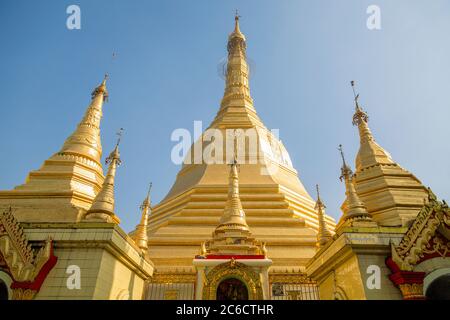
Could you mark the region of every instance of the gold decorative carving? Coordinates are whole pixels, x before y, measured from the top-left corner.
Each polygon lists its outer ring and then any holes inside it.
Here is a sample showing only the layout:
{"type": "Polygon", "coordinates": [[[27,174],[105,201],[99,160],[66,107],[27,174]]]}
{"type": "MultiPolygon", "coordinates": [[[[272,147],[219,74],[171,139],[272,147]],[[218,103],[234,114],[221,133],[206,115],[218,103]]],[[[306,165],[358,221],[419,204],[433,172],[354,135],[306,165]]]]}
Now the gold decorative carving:
{"type": "Polygon", "coordinates": [[[203,300],[215,300],[218,286],[224,279],[235,278],[242,281],[247,287],[250,300],[263,300],[263,294],[259,274],[246,265],[231,259],[229,262],[221,264],[213,268],[206,276],[206,282],[203,291],[203,300]]]}
{"type": "Polygon", "coordinates": [[[424,205],[411,226],[398,245],[391,245],[392,259],[398,265],[401,270],[408,271],[412,271],[414,266],[425,254],[438,253],[444,257],[449,251],[449,246],[444,244],[442,236],[437,236],[436,232],[441,225],[447,225],[450,218],[450,211],[448,205],[444,202],[438,201],[431,189],[427,189],[429,193],[428,200],[424,205]],[[429,241],[434,237],[433,244],[429,241]]]}
{"type": "Polygon", "coordinates": [[[446,257],[447,255],[450,251],[450,242],[448,241],[444,241],[443,237],[438,234],[432,239],[432,242],[428,244],[424,249],[423,247],[423,253],[428,254],[433,254],[437,253],[438,254],[442,257],[446,257]]]}
{"type": "Polygon", "coordinates": [[[169,290],[164,292],[164,300],[178,300],[178,290],[169,290]]]}
{"type": "Polygon", "coordinates": [[[166,284],[181,283],[195,283],[196,279],[196,274],[180,273],[173,273],[169,274],[159,273],[154,273],[152,279],[151,278],[151,283],[162,283],[166,284]]]}
{"type": "Polygon", "coordinates": [[[270,283],[276,283],[295,284],[316,284],[316,282],[310,278],[304,273],[294,273],[292,274],[280,273],[278,274],[271,274],[269,275],[269,279],[270,283]]]}
{"type": "Polygon", "coordinates": [[[24,235],[23,230],[18,222],[15,218],[12,212],[12,208],[11,207],[0,215],[0,237],[9,236],[11,243],[17,250],[17,252],[20,256],[24,263],[29,264],[33,263],[33,253],[31,247],[28,242],[24,235]]]}
{"type": "Polygon", "coordinates": [[[424,299],[423,292],[423,284],[411,283],[413,284],[406,283],[404,284],[400,284],[399,287],[405,300],[411,300],[424,299]]]}
{"type": "MultiPolygon", "coordinates": [[[[47,239],[45,246],[43,247],[35,254],[24,234],[23,229],[12,213],[12,208],[10,208],[0,214],[0,253],[10,272],[14,280],[18,282],[32,282],[35,278],[45,263],[47,262],[51,255],[51,238],[47,239]]],[[[17,293],[18,296],[29,295],[28,293],[17,293]]]]}
{"type": "Polygon", "coordinates": [[[12,300],[30,300],[34,299],[35,295],[36,295],[36,291],[29,289],[15,288],[17,289],[13,289],[12,300]]]}

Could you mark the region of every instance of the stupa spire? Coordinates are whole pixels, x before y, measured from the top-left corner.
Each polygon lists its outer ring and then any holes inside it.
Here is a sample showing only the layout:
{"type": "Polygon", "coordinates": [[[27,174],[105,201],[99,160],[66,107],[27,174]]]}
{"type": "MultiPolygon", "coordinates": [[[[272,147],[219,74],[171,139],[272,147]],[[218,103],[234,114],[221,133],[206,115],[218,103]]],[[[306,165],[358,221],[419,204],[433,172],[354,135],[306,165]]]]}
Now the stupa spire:
{"type": "Polygon", "coordinates": [[[103,102],[107,100],[108,96],[108,92],[106,86],[106,81],[109,75],[105,75],[104,79],[100,85],[94,89],[91,95],[92,100],[85,113],[83,118],[75,130],[66,140],[61,150],[54,155],[54,157],[71,155],[74,156],[79,156],[93,160],[99,165],[101,164],[102,149],[100,135],[100,124],[102,116],[102,112],[103,102]]]}
{"type": "Polygon", "coordinates": [[[237,36],[243,38],[245,41],[245,36],[241,33],[239,25],[239,20],[240,16],[237,9],[236,8],[235,15],[235,28],[233,32],[230,36],[230,39],[233,36],[237,36]]]}
{"type": "Polygon", "coordinates": [[[262,127],[263,125],[259,119],[254,108],[249,86],[249,75],[250,71],[246,55],[247,46],[245,37],[240,28],[240,17],[236,11],[235,18],[235,26],[233,32],[229,34],[228,39],[227,48],[228,54],[226,68],[224,68],[225,82],[225,88],[220,110],[219,111],[211,126],[216,127],[234,127],[238,124],[242,127],[253,127],[257,125],[262,127]]]}
{"type": "Polygon", "coordinates": [[[141,211],[141,219],[139,224],[136,228],[133,238],[140,249],[144,250],[148,249],[148,237],[147,233],[148,217],[150,213],[151,209],[150,193],[152,185],[152,183],[150,183],[147,195],[140,207],[141,211]]]}
{"type": "Polygon", "coordinates": [[[245,214],[240,200],[239,191],[238,164],[236,158],[231,164],[229,179],[228,197],[223,214],[218,225],[215,229],[212,235],[212,240],[208,241],[207,244],[202,244],[202,254],[229,254],[242,254],[246,255],[263,254],[264,246],[256,241],[252,236],[246,221],[245,214]]]}
{"type": "Polygon", "coordinates": [[[105,164],[109,165],[107,173],[101,189],[95,198],[91,207],[87,212],[85,219],[89,220],[96,219],[102,220],[108,222],[120,223],[120,219],[116,215],[114,209],[114,186],[116,171],[121,162],[119,150],[119,146],[123,129],[121,128],[118,134],[118,140],[114,149],[106,159],[105,164]]]}
{"type": "Polygon", "coordinates": [[[351,80],[351,84],[354,96],[355,108],[355,112],[353,116],[353,125],[357,126],[359,130],[360,142],[360,148],[356,160],[356,170],[358,171],[371,166],[379,164],[393,164],[394,162],[389,153],[376,143],[374,139],[371,131],[368,125],[368,120],[369,118],[367,114],[362,108],[359,103],[359,94],[356,94],[355,89],[355,82],[351,80]]]}
{"type": "Polygon", "coordinates": [[[356,191],[353,180],[353,173],[349,166],[346,164],[344,155],[342,145],[339,145],[339,151],[340,151],[343,163],[341,170],[340,180],[345,181],[346,193],[346,198],[344,203],[342,207],[343,215],[341,220],[343,221],[353,219],[371,220],[371,217],[362,201],[360,199],[356,191]]]}
{"type": "Polygon", "coordinates": [[[236,158],[235,158],[230,166],[229,182],[228,191],[228,197],[224,211],[224,212],[220,220],[220,225],[217,227],[220,229],[226,228],[230,226],[234,229],[238,228],[244,230],[248,231],[248,227],[245,216],[245,213],[242,206],[239,194],[238,164],[236,158]]]}
{"type": "Polygon", "coordinates": [[[332,237],[332,233],[328,230],[327,225],[325,219],[325,209],[326,207],[320,197],[319,186],[317,183],[316,187],[317,195],[317,199],[315,207],[316,211],[317,209],[318,216],[319,228],[317,236],[317,245],[320,247],[324,246],[332,237]]]}

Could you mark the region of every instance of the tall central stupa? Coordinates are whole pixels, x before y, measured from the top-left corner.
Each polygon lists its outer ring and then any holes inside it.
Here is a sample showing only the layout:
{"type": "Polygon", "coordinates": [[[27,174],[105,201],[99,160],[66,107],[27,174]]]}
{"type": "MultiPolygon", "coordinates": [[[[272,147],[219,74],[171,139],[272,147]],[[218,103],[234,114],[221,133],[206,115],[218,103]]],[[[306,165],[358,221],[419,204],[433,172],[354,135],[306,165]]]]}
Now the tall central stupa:
{"type": "MultiPolygon", "coordinates": [[[[249,87],[249,69],[246,58],[246,39],[239,29],[239,17],[236,15],[234,31],[228,37],[228,58],[226,72],[225,92],[217,115],[209,127],[192,147],[171,189],[163,200],[152,208],[148,226],[148,252],[156,268],[156,273],[165,275],[196,272],[192,265],[192,258],[199,253],[202,243],[210,238],[221,217],[227,201],[229,165],[234,156],[226,146],[235,146],[230,149],[239,157],[240,196],[249,226],[255,239],[266,243],[267,255],[273,260],[272,273],[303,272],[305,264],[315,255],[317,235],[319,224],[315,203],[299,179],[287,151],[281,141],[262,123],[255,110],[249,87]],[[221,132],[224,138],[223,149],[212,152],[215,161],[198,161],[195,156],[195,150],[207,150],[211,143],[218,140],[211,139],[211,132],[221,132]],[[233,132],[239,138],[235,139],[228,132],[233,132]]],[[[331,217],[324,216],[330,230],[334,230],[335,222],[331,217]]]]}

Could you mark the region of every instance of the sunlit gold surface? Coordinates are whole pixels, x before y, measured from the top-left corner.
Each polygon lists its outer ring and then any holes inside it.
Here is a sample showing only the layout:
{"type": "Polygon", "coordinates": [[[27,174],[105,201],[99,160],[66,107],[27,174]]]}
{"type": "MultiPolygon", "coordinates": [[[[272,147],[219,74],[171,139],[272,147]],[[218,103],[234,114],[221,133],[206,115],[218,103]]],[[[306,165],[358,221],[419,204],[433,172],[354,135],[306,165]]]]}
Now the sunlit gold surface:
{"type": "MultiPolygon", "coordinates": [[[[258,145],[263,151],[256,164],[239,161],[240,198],[246,215],[246,221],[256,239],[267,243],[268,257],[274,261],[274,268],[300,270],[314,254],[316,249],[316,239],[319,223],[314,201],[307,192],[300,181],[284,146],[263,124],[256,113],[249,87],[249,70],[246,58],[246,43],[237,23],[234,33],[229,36],[228,47],[228,60],[224,95],[218,112],[210,127],[222,131],[225,138],[225,129],[256,129],[258,145]],[[267,173],[267,166],[274,166],[278,169],[267,173]]],[[[228,180],[228,162],[223,151],[223,164],[184,164],[167,196],[158,204],[154,206],[149,221],[149,254],[157,269],[169,272],[178,267],[191,268],[193,255],[198,254],[200,244],[210,238],[211,233],[218,224],[227,200],[228,180]]],[[[330,229],[334,229],[334,219],[325,215],[325,220],[330,229]]],[[[248,143],[244,154],[250,154],[248,143]]],[[[203,143],[203,150],[209,144],[203,143]]],[[[195,149],[195,143],[191,150],[195,149]]]]}
{"type": "Polygon", "coordinates": [[[114,184],[116,173],[117,168],[121,163],[119,150],[119,146],[117,145],[106,160],[109,165],[107,174],[104,181],[101,189],[94,199],[92,205],[85,215],[84,220],[100,220],[108,222],[120,223],[120,219],[116,216],[114,208],[115,207],[114,190],[114,184]]]}
{"type": "Polygon", "coordinates": [[[439,211],[442,217],[446,209],[433,198],[430,203],[424,205],[424,201],[428,196],[428,192],[418,179],[395,163],[387,152],[375,142],[368,126],[368,116],[359,105],[358,100],[359,95],[355,95],[356,110],[353,119],[353,124],[359,126],[360,146],[356,159],[356,171],[355,175],[344,160],[341,179],[345,181],[346,197],[341,209],[343,214],[336,228],[336,233],[333,238],[325,243],[308,263],[306,269],[308,275],[318,282],[321,299],[410,299],[424,296],[422,284],[403,283],[398,288],[389,278],[392,271],[386,265],[386,259],[390,257],[400,266],[412,271],[411,262],[417,262],[422,251],[430,239],[437,226],[439,218],[428,219],[431,212],[439,211]],[[374,267],[379,269],[380,288],[371,288],[368,284],[374,267]],[[403,253],[402,245],[405,241],[410,252],[403,253]],[[412,222],[412,227],[405,236],[407,225],[412,222]],[[430,226],[422,230],[429,221],[430,226]]]}
{"type": "Polygon", "coordinates": [[[14,281],[33,281],[49,254],[49,243],[53,244],[53,251],[57,261],[39,289],[17,288],[13,290],[10,298],[15,299],[142,299],[146,284],[153,272],[153,265],[141,247],[117,225],[120,221],[114,211],[114,181],[117,167],[120,162],[119,152],[117,146],[107,159],[109,169],[104,179],[101,158],[100,122],[103,102],[108,96],[105,79],[92,93],[92,101],[77,128],[64,144],[61,150],[48,159],[39,170],[30,173],[25,184],[8,191],[0,191],[0,211],[12,206],[11,214],[2,215],[0,226],[0,269],[14,270],[10,274],[14,281]],[[80,289],[72,290],[66,283],[71,267],[79,267],[82,276],[80,289]],[[41,250],[35,254],[30,248],[21,228],[34,246],[41,246],[41,250]]]}
{"type": "MultiPolygon", "coordinates": [[[[231,254],[236,255],[246,255],[263,254],[261,246],[258,246],[255,240],[252,236],[246,221],[246,216],[240,200],[239,189],[238,166],[235,160],[230,167],[229,182],[228,199],[222,216],[212,235],[212,240],[207,242],[208,246],[203,254],[227,255],[231,254]]],[[[202,246],[202,251],[204,250],[202,246]]]]}
{"type": "Polygon", "coordinates": [[[317,236],[317,246],[320,247],[324,246],[327,242],[331,240],[332,236],[332,234],[328,229],[327,225],[325,221],[325,206],[320,197],[319,191],[319,187],[318,185],[316,186],[317,190],[317,199],[315,207],[318,213],[319,227],[318,233],[317,236]]]}
{"type": "Polygon", "coordinates": [[[392,159],[389,153],[376,143],[372,134],[368,126],[368,116],[357,104],[355,113],[353,119],[353,123],[359,128],[360,142],[360,147],[356,159],[355,186],[359,196],[364,203],[368,211],[376,222],[388,226],[406,226],[410,221],[414,219],[423,205],[423,201],[427,196],[427,190],[415,176],[404,169],[392,159]]]}
{"type": "MultiPolygon", "coordinates": [[[[391,272],[385,265],[386,257],[392,257],[402,270],[430,272],[437,269],[436,263],[417,265],[425,254],[447,257],[450,221],[448,206],[434,197],[415,176],[399,166],[375,140],[368,126],[368,117],[355,98],[356,110],[352,121],[359,129],[360,143],[354,176],[344,160],[342,176],[345,181],[346,196],[342,208],[343,214],[337,228],[333,219],[325,214],[324,205],[319,195],[315,203],[300,181],[282,142],[266,128],[255,112],[249,86],[249,69],[246,59],[246,39],[240,30],[239,20],[236,16],[235,28],[228,38],[228,59],[224,95],[218,112],[210,127],[225,134],[227,129],[256,129],[256,145],[263,151],[257,157],[258,163],[239,162],[239,169],[235,162],[228,170],[225,149],[222,164],[196,163],[192,152],[181,169],[172,188],[161,202],[151,209],[149,194],[141,206],[141,220],[130,237],[118,225],[120,221],[114,210],[114,180],[120,160],[118,145],[110,155],[107,175],[102,176],[100,126],[103,103],[108,96],[105,79],[92,93],[92,100],[82,120],[60,150],[43,163],[40,169],[30,172],[25,183],[9,191],[0,191],[0,212],[11,206],[15,215],[3,214],[0,228],[0,268],[4,264],[14,269],[12,276],[22,280],[32,280],[48,253],[49,235],[53,239],[58,262],[39,292],[17,289],[12,296],[17,299],[121,299],[127,297],[141,299],[147,283],[187,285],[205,285],[200,297],[213,300],[220,279],[230,276],[240,277],[249,287],[250,298],[269,298],[269,284],[274,281],[296,284],[301,283],[318,284],[321,299],[397,299],[423,296],[423,284],[403,284],[398,289],[387,279],[391,272]],[[81,292],[69,290],[63,281],[67,275],[67,267],[79,263],[90,276],[85,278],[81,292]],[[205,257],[209,254],[228,255],[263,255],[261,259],[242,264],[232,259],[228,262],[217,261],[211,266],[205,257]],[[382,291],[367,288],[367,267],[380,266],[382,291]],[[42,248],[34,257],[25,234],[32,242],[42,248]],[[154,265],[158,271],[151,281],[154,265]]],[[[172,288],[164,293],[164,297],[172,299],[179,297],[178,292],[172,288]]],[[[193,150],[200,144],[204,150],[209,143],[200,141],[192,145],[193,150]]],[[[448,259],[441,259],[440,268],[448,267],[448,259]]],[[[247,143],[243,150],[246,155],[252,153],[247,143]]]]}
{"type": "Polygon", "coordinates": [[[141,218],[140,222],[137,226],[135,231],[132,236],[136,243],[141,249],[146,251],[148,248],[148,238],[147,233],[148,219],[151,209],[150,195],[150,191],[151,185],[150,186],[147,196],[140,207],[141,211],[141,218]]]}
{"type": "Polygon", "coordinates": [[[66,141],[60,151],[46,160],[40,169],[30,172],[26,180],[25,184],[18,186],[12,190],[0,191],[0,208],[15,207],[15,214],[19,220],[42,222],[48,221],[71,222],[79,221],[91,205],[94,198],[101,188],[104,178],[100,159],[102,152],[100,137],[100,123],[102,116],[102,109],[103,103],[107,96],[106,79],[93,91],[91,104],[89,105],[83,118],[73,133],[66,141]]]}

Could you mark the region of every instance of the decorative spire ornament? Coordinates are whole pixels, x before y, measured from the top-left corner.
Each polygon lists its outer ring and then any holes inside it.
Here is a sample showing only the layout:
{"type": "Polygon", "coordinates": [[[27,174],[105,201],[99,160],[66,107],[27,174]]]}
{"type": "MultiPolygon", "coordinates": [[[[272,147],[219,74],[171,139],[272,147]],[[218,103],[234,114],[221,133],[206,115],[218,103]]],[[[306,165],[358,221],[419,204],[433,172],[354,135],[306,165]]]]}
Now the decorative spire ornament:
{"type": "Polygon", "coordinates": [[[257,114],[253,104],[253,100],[250,93],[249,78],[251,72],[246,55],[247,44],[245,35],[240,31],[240,17],[237,12],[234,17],[234,30],[228,35],[227,50],[228,52],[226,66],[223,66],[225,78],[225,88],[220,109],[211,125],[214,128],[236,128],[236,123],[239,123],[243,128],[252,127],[256,125],[263,127],[263,125],[257,114]]]}
{"type": "Polygon", "coordinates": [[[239,23],[239,18],[242,17],[238,14],[238,10],[236,8],[235,15],[235,26],[234,31],[230,34],[229,39],[231,39],[234,37],[238,37],[244,40],[245,42],[245,36],[241,33],[239,23]]]}
{"type": "Polygon", "coordinates": [[[103,102],[107,100],[108,96],[108,92],[106,86],[108,75],[106,74],[101,84],[93,90],[91,96],[92,100],[83,118],[75,130],[66,140],[61,150],[54,155],[53,158],[68,156],[83,157],[95,162],[99,166],[101,167],[101,163],[102,149],[100,135],[100,124],[102,116],[102,112],[103,102]]]}
{"type": "Polygon", "coordinates": [[[355,82],[351,80],[351,84],[354,96],[355,110],[352,121],[353,125],[358,127],[360,139],[360,148],[356,160],[356,171],[360,171],[364,168],[379,164],[395,164],[389,153],[376,143],[368,124],[369,117],[359,104],[359,94],[356,93],[355,88],[355,82]]]}
{"type": "Polygon", "coordinates": [[[320,197],[319,186],[320,185],[316,184],[317,198],[315,209],[317,210],[318,216],[319,227],[317,237],[317,246],[319,247],[323,247],[332,237],[332,233],[328,230],[327,225],[325,219],[325,210],[324,210],[326,207],[322,201],[320,197]]]}
{"type": "Polygon", "coordinates": [[[242,207],[239,194],[238,163],[236,153],[234,159],[230,165],[229,183],[228,198],[223,214],[220,220],[220,224],[218,228],[225,228],[228,226],[233,226],[233,228],[237,228],[248,231],[248,227],[245,216],[245,213],[242,207]]]}
{"type": "Polygon", "coordinates": [[[427,195],[426,189],[419,179],[396,163],[388,152],[376,142],[374,137],[368,125],[369,118],[367,114],[363,109],[359,101],[359,95],[355,89],[355,81],[351,81],[352,92],[353,91],[355,110],[352,120],[353,125],[358,127],[360,142],[359,149],[355,161],[355,174],[352,180],[356,190],[360,193],[361,199],[365,202],[367,210],[373,219],[379,224],[385,226],[408,226],[410,221],[415,217],[420,208],[416,198],[426,199],[427,195]]]}
{"type": "Polygon", "coordinates": [[[353,175],[352,171],[346,163],[343,150],[342,145],[339,145],[339,150],[342,158],[343,164],[341,168],[341,173],[340,180],[345,181],[346,193],[346,199],[342,207],[343,215],[341,220],[345,221],[348,220],[371,220],[371,217],[362,201],[360,200],[355,188],[353,181],[353,175]]]}
{"type": "Polygon", "coordinates": [[[151,193],[152,183],[150,183],[147,195],[140,207],[141,211],[141,219],[139,225],[137,225],[136,230],[133,236],[134,240],[140,249],[144,250],[148,250],[148,237],[147,232],[148,218],[150,214],[151,210],[150,191],[151,193]]]}
{"type": "Polygon", "coordinates": [[[228,197],[223,214],[218,225],[215,229],[212,235],[212,240],[207,242],[207,248],[202,246],[202,252],[206,250],[207,254],[233,254],[256,255],[261,254],[262,250],[261,243],[258,243],[252,236],[246,221],[245,213],[242,207],[239,194],[238,164],[236,156],[230,165],[228,197]]]}
{"type": "Polygon", "coordinates": [[[366,112],[360,107],[358,99],[359,99],[359,94],[356,94],[355,87],[355,82],[351,80],[351,84],[354,96],[355,108],[355,112],[353,116],[353,122],[352,120],[353,125],[358,126],[360,129],[360,137],[361,141],[372,141],[373,137],[371,132],[367,125],[369,117],[368,116],[366,112]]]}
{"type": "Polygon", "coordinates": [[[91,207],[86,213],[85,220],[101,220],[110,223],[120,223],[120,219],[116,215],[114,211],[114,186],[116,171],[121,162],[119,150],[119,145],[122,137],[123,127],[117,132],[118,138],[115,148],[105,160],[105,164],[109,165],[107,174],[100,191],[95,198],[91,207]]]}

